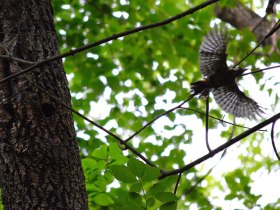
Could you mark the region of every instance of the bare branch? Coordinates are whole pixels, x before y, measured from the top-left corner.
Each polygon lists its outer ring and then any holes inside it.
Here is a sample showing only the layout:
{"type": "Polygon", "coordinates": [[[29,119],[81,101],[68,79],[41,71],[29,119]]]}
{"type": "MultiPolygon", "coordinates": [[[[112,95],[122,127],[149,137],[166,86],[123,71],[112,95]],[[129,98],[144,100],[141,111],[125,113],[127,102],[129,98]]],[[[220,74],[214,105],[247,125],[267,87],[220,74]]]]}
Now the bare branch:
{"type": "Polygon", "coordinates": [[[209,98],[207,95],[206,104],[206,113],[205,117],[206,123],[205,129],[206,127],[205,133],[206,145],[209,152],[210,154],[212,151],[209,144],[208,137],[208,129],[209,125],[208,127],[209,119],[209,98]]]}
{"type": "Polygon", "coordinates": [[[256,47],[251,50],[246,56],[233,66],[233,68],[237,66],[241,63],[255,51],[260,45],[274,33],[280,28],[280,20],[277,21],[277,22],[267,35],[258,43],[256,47]]]}
{"type": "Polygon", "coordinates": [[[9,55],[0,55],[0,58],[8,60],[16,61],[20,63],[28,64],[33,65],[36,63],[31,61],[20,59],[21,58],[16,58],[9,55]]]}
{"type": "Polygon", "coordinates": [[[70,51],[66,53],[49,58],[42,61],[39,61],[34,65],[21,71],[7,77],[1,80],[0,79],[0,84],[1,84],[13,78],[14,78],[31,71],[41,66],[54,61],[61,59],[65,57],[72,56],[77,53],[87,50],[116,39],[138,32],[151,29],[156,27],[163,26],[174,21],[179,19],[185,16],[192,14],[197,11],[207,6],[219,1],[220,0],[208,0],[203,3],[184,12],[160,22],[155,23],[139,27],[126,31],[120,33],[114,34],[113,35],[96,42],[92,43],[70,51]]]}
{"type": "Polygon", "coordinates": [[[262,122],[250,129],[242,133],[241,134],[222,145],[215,149],[210,153],[209,153],[186,165],[185,166],[178,169],[167,172],[162,173],[160,177],[159,175],[159,179],[162,179],[168,176],[174,175],[177,174],[182,173],[199,164],[210,158],[220,152],[227,148],[243,139],[251,134],[277,120],[280,118],[280,112],[272,117],[262,122]]]}
{"type": "Polygon", "coordinates": [[[276,65],[278,66],[269,67],[265,68],[250,72],[242,74],[241,76],[244,76],[257,73],[260,72],[266,71],[271,69],[278,68],[280,67],[280,65],[276,65]]]}
{"type": "Polygon", "coordinates": [[[274,8],[275,0],[269,0],[268,4],[266,8],[266,12],[267,14],[271,14],[274,13],[274,9],[272,8],[274,8]]]}
{"type": "Polygon", "coordinates": [[[276,121],[276,120],[272,123],[271,134],[271,139],[274,152],[276,155],[279,161],[280,161],[280,157],[277,151],[277,150],[274,139],[274,128],[276,121]]]}
{"type": "Polygon", "coordinates": [[[182,174],[183,173],[179,173],[178,176],[175,187],[174,192],[174,194],[176,194],[179,184],[182,174]]]}
{"type": "MultiPolygon", "coordinates": [[[[220,119],[216,117],[209,115],[209,119],[210,118],[220,121],[224,127],[224,124],[223,123],[229,124],[234,126],[243,128],[250,129],[250,127],[248,127],[236,124],[226,121],[222,119],[220,119]]],[[[191,108],[183,107],[180,108],[183,109],[188,110],[199,113],[203,115],[205,115],[207,114],[201,111],[196,110],[191,108]]],[[[265,132],[268,130],[264,129],[260,129],[259,131],[263,131],[265,132]]]]}
{"type": "MultiPolygon", "coordinates": [[[[247,28],[254,33],[257,39],[258,43],[270,30],[272,22],[267,19],[266,16],[262,17],[249,8],[239,0],[236,0],[234,1],[236,5],[233,7],[222,7],[216,6],[214,11],[217,17],[224,21],[225,22],[230,24],[234,27],[238,29],[247,28]]],[[[270,38],[264,41],[262,45],[270,45],[274,43],[273,39],[279,39],[280,35],[280,33],[276,33],[274,38],[270,38]]]]}
{"type": "Polygon", "coordinates": [[[189,96],[190,97],[178,105],[170,109],[159,115],[152,120],[146,124],[140,129],[132,135],[125,140],[123,141],[127,142],[133,138],[153,123],[160,118],[177,109],[179,109],[187,102],[193,98],[196,94],[193,94],[189,96]]]}
{"type": "MultiPolygon", "coordinates": [[[[227,151],[227,149],[225,149],[222,154],[219,160],[214,166],[209,169],[205,175],[198,179],[194,185],[188,189],[186,193],[184,194],[186,195],[190,194],[204,179],[208,176],[219,163],[225,156],[227,151]]],[[[228,140],[232,139],[235,131],[235,119],[234,117],[233,124],[233,125],[230,136],[228,139],[228,140]]]]}
{"type": "Polygon", "coordinates": [[[144,162],[153,167],[155,167],[155,164],[154,164],[147,159],[140,153],[135,149],[128,144],[119,137],[98,124],[94,122],[90,119],[83,115],[66,104],[62,102],[53,95],[45,90],[40,86],[38,84],[34,84],[35,88],[36,87],[44,93],[55,100],[56,101],[69,110],[70,110],[74,113],[88,122],[97,127],[108,134],[114,138],[120,143],[126,146],[127,150],[128,149],[144,161],[144,162]]]}

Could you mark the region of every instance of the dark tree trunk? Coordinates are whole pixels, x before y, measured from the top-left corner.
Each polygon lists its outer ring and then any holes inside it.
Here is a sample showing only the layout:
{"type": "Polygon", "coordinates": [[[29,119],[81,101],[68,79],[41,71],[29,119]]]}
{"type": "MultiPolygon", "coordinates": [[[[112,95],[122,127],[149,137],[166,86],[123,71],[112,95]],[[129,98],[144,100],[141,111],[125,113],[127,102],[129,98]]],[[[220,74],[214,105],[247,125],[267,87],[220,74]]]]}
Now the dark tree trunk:
{"type": "MultiPolygon", "coordinates": [[[[81,165],[72,116],[71,112],[38,88],[38,85],[55,96],[63,103],[70,105],[71,101],[68,85],[61,60],[41,66],[28,73],[11,80],[0,85],[0,181],[5,209],[72,209],[76,210],[87,209],[87,203],[83,172],[81,165]]],[[[0,13],[0,54],[33,62],[37,62],[59,54],[58,45],[53,20],[53,11],[49,0],[1,0],[0,13]]],[[[0,58],[0,80],[8,76],[21,71],[31,65],[31,63],[0,58]]]]}

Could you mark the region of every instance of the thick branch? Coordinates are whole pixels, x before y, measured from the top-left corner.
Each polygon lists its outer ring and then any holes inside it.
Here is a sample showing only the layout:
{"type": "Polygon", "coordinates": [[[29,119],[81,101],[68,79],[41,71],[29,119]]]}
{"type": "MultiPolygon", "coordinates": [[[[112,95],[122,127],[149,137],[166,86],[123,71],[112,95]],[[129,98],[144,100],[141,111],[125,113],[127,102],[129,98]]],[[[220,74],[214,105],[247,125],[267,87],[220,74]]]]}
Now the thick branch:
{"type": "Polygon", "coordinates": [[[257,46],[252,49],[246,56],[233,66],[233,68],[237,66],[241,63],[248,57],[259,47],[274,34],[276,34],[276,33],[280,27],[280,20],[278,20],[278,21],[273,27],[261,40],[257,45],[257,46]]]}
{"type": "Polygon", "coordinates": [[[172,175],[179,174],[190,169],[195,166],[201,163],[227,148],[243,139],[251,134],[264,127],[276,121],[280,118],[280,113],[277,114],[261,123],[246,131],[222,145],[212,151],[212,152],[205,155],[196,160],[189,164],[184,166],[184,167],[171,171],[162,173],[159,179],[163,179],[164,178],[172,175]]]}
{"type": "MultiPolygon", "coordinates": [[[[217,6],[215,9],[215,13],[217,17],[233,26],[238,29],[247,28],[252,31],[255,35],[258,41],[262,39],[269,31],[271,27],[272,23],[266,19],[260,16],[241,3],[240,1],[237,1],[236,6],[231,8],[222,8],[217,6]]],[[[265,45],[272,45],[273,41],[272,42],[272,38],[271,38],[262,43],[265,45]]],[[[279,31],[277,34],[276,32],[276,39],[279,39],[280,35],[279,31]]]]}

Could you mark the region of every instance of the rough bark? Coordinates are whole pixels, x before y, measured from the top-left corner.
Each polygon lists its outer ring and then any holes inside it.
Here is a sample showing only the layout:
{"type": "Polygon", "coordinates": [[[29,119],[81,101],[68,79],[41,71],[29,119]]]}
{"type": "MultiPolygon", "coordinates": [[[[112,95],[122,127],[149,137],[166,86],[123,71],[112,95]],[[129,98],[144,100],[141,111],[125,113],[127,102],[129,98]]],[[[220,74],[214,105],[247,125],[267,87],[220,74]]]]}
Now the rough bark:
{"type": "MultiPolygon", "coordinates": [[[[29,73],[23,75],[0,85],[0,182],[2,190],[2,198],[5,209],[87,209],[87,201],[83,175],[71,112],[36,88],[36,84],[40,86],[66,104],[71,105],[71,100],[66,77],[61,60],[41,66],[29,73]]],[[[57,40],[53,22],[53,11],[49,0],[27,0],[23,1],[11,0],[2,0],[0,10],[0,54],[35,62],[51,57],[59,53],[57,40]]],[[[0,59],[0,80],[30,66],[30,64],[3,59],[0,59]]]]}
{"type": "MultiPolygon", "coordinates": [[[[241,3],[242,2],[237,1],[235,7],[229,8],[223,8],[216,6],[215,8],[215,12],[216,16],[225,22],[226,22],[238,29],[245,28],[249,28],[255,35],[258,41],[260,41],[271,29],[275,23],[272,22],[265,19],[261,17],[253,11],[241,3]]],[[[271,37],[270,39],[266,40],[264,44],[267,45],[272,45],[274,42],[271,37]]],[[[272,37],[277,40],[280,36],[280,33],[276,33],[276,37],[272,37]]]]}

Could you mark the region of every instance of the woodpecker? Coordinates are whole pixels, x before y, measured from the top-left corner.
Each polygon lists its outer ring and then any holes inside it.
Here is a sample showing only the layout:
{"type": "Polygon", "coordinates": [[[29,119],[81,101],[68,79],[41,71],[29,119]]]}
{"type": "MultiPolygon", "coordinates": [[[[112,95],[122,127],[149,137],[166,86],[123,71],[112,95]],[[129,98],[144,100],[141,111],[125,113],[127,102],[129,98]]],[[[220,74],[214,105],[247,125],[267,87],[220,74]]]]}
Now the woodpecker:
{"type": "Polygon", "coordinates": [[[226,62],[227,57],[226,50],[227,39],[226,36],[226,31],[214,29],[205,36],[202,43],[200,47],[200,70],[204,78],[205,79],[192,83],[191,84],[191,93],[198,94],[202,97],[207,97],[211,91],[217,104],[226,112],[236,117],[255,119],[257,114],[260,117],[263,112],[261,108],[258,103],[253,100],[245,95],[238,87],[236,82],[236,78],[242,75],[246,69],[240,67],[231,69],[228,66],[226,62]]]}

